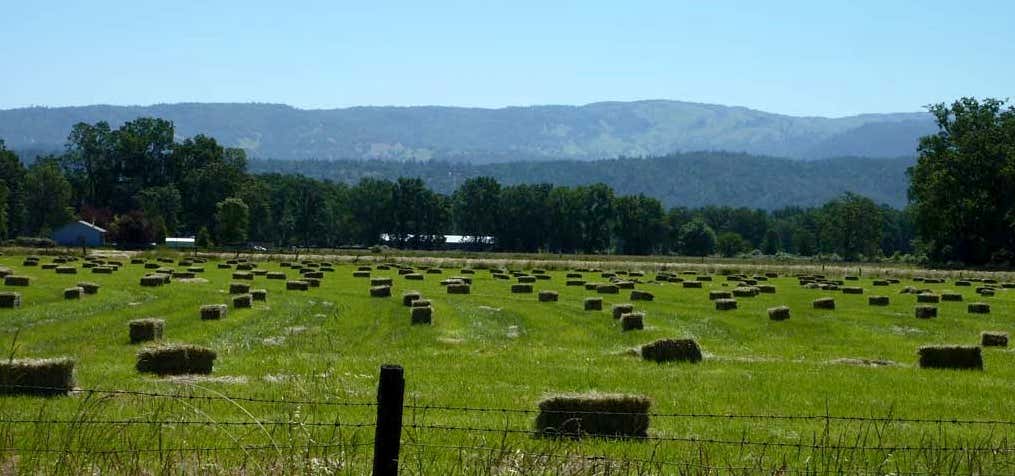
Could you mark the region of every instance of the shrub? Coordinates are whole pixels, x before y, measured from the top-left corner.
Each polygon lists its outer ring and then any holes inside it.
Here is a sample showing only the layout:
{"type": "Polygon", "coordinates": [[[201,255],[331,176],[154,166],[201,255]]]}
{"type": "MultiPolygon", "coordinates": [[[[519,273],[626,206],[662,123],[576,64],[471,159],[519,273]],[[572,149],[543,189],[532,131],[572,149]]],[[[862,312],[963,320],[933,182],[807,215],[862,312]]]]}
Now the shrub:
{"type": "Polygon", "coordinates": [[[923,346],[918,349],[919,361],[919,367],[924,368],[967,369],[983,369],[983,364],[981,348],[977,346],[971,346],[948,345],[944,346],[923,346]]]}
{"type": "Polygon", "coordinates": [[[227,312],[227,306],[224,304],[210,304],[200,306],[200,316],[202,320],[217,320],[226,316],[227,312]]]}
{"type": "Polygon", "coordinates": [[[391,286],[374,286],[369,288],[369,293],[371,297],[391,297],[391,286]]]}
{"type": "Polygon", "coordinates": [[[249,293],[236,295],[232,299],[232,304],[234,308],[249,308],[252,306],[253,296],[249,293]]]}
{"type": "Polygon", "coordinates": [[[719,311],[733,310],[737,309],[737,303],[736,299],[729,298],[729,299],[723,298],[725,299],[718,299],[714,300],[716,310],[719,311]]]}
{"type": "Polygon", "coordinates": [[[997,331],[985,331],[981,333],[981,345],[985,347],[1007,347],[1009,338],[1008,333],[997,331]]]}
{"type": "Polygon", "coordinates": [[[30,285],[31,278],[27,276],[17,275],[9,275],[4,278],[4,285],[9,286],[19,286],[24,287],[30,285]]]}
{"type": "Polygon", "coordinates": [[[829,297],[825,297],[823,298],[819,298],[812,301],[812,305],[814,309],[835,310],[835,302],[833,298],[829,297]]]}
{"type": "Polygon", "coordinates": [[[642,330],[644,327],[644,313],[636,312],[624,314],[620,317],[621,325],[623,331],[636,330],[642,330]]]}
{"type": "Polygon", "coordinates": [[[533,288],[531,284],[517,284],[511,284],[511,293],[520,294],[529,293],[533,293],[533,288]]]}
{"type": "Polygon", "coordinates": [[[22,298],[20,293],[14,292],[5,291],[0,293],[0,308],[17,308],[21,306],[21,300],[22,298]]]}
{"type": "Polygon", "coordinates": [[[650,292],[647,291],[633,290],[630,295],[630,301],[654,301],[654,295],[650,292]]]}
{"type": "Polygon", "coordinates": [[[163,344],[140,349],[137,354],[136,371],[144,373],[150,373],[161,375],[208,374],[212,372],[213,364],[217,356],[214,350],[194,345],[182,344],[163,344]]]}
{"type": "Polygon", "coordinates": [[[620,319],[624,313],[625,314],[630,313],[634,311],[634,306],[631,304],[616,304],[612,306],[612,314],[614,319],[620,319]]]}
{"type": "Polygon", "coordinates": [[[780,306],[767,309],[768,315],[771,320],[780,321],[786,320],[790,318],[790,308],[787,306],[780,306]]]}
{"type": "Polygon", "coordinates": [[[543,290],[538,292],[538,302],[557,302],[559,297],[558,293],[555,291],[543,290]]]}
{"type": "Polygon", "coordinates": [[[470,294],[471,289],[470,284],[460,283],[458,284],[449,284],[446,288],[448,294],[470,294]]]}
{"type": "Polygon", "coordinates": [[[537,432],[543,436],[576,438],[589,437],[612,438],[632,438],[646,437],[649,424],[648,412],[652,403],[647,397],[630,395],[592,393],[594,394],[574,394],[553,396],[545,399],[539,403],[540,412],[537,416],[535,424],[537,432]]]}
{"type": "Polygon", "coordinates": [[[923,319],[935,318],[938,315],[936,306],[923,305],[919,305],[915,307],[915,317],[923,319]]]}
{"type": "Polygon", "coordinates": [[[73,299],[80,299],[83,294],[84,294],[84,290],[80,287],[72,287],[64,289],[63,293],[64,299],[72,300],[73,299]]]}
{"type": "Polygon", "coordinates": [[[888,306],[890,303],[890,298],[887,296],[868,296],[868,306],[888,306]]]}
{"type": "Polygon", "coordinates": [[[411,325],[432,324],[432,318],[433,308],[428,306],[424,307],[413,307],[410,309],[411,325]]]}
{"type": "Polygon", "coordinates": [[[231,283],[229,287],[229,294],[244,294],[249,293],[250,289],[250,284],[244,283],[231,283]]]}
{"type": "Polygon", "coordinates": [[[48,359],[7,359],[0,361],[0,394],[51,396],[64,395],[73,390],[74,384],[74,360],[67,358],[52,358],[48,359]]]}
{"type": "Polygon", "coordinates": [[[307,281],[297,280],[290,280],[286,282],[286,289],[288,290],[309,291],[310,285],[307,281]]]}
{"type": "Polygon", "coordinates": [[[692,339],[661,339],[654,342],[642,346],[640,350],[640,354],[643,360],[653,361],[658,363],[674,361],[681,361],[695,363],[702,361],[702,353],[697,343],[692,339]]]}
{"type": "Polygon", "coordinates": [[[165,325],[164,320],[154,318],[135,319],[128,323],[129,327],[129,336],[132,344],[146,341],[161,340],[165,325]]]}
{"type": "Polygon", "coordinates": [[[594,297],[589,297],[584,299],[584,311],[601,311],[602,309],[603,302],[602,298],[594,297]]]}
{"type": "Polygon", "coordinates": [[[981,302],[975,302],[967,305],[967,312],[974,314],[990,314],[990,304],[981,302]]]}

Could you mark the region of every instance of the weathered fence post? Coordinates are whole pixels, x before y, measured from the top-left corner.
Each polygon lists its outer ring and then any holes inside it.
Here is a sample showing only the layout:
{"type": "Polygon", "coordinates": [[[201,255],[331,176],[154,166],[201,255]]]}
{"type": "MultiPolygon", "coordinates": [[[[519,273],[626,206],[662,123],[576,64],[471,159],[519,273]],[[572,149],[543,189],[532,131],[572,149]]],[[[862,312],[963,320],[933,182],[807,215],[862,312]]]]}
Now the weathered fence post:
{"type": "Polygon", "coordinates": [[[373,476],[395,476],[398,472],[398,463],[400,448],[405,380],[404,379],[404,369],[398,365],[386,365],[381,366],[377,397],[377,411],[374,448],[373,471],[373,476]]]}

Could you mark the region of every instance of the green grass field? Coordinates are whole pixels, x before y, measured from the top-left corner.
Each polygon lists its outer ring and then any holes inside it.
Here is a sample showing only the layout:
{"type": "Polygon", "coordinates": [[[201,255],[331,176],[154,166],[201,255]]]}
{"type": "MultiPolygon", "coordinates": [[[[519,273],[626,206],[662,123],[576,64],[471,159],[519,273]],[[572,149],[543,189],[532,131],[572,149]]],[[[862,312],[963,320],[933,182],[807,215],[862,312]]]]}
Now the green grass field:
{"type": "MultiPolygon", "coordinates": [[[[370,298],[369,279],[352,277],[355,265],[343,262],[310,291],[286,291],[284,281],[255,277],[251,287],[268,289],[268,299],[250,309],[233,309],[220,321],[202,321],[198,309],[203,304],[228,303],[232,269],[218,269],[212,259],[194,281],[177,279],[163,287],[140,287],[143,265],[127,263],[112,275],[93,274],[76,262],[76,276],[22,265],[23,256],[4,256],[0,264],[32,279],[30,287],[3,287],[23,294],[20,309],[0,309],[3,350],[15,358],[69,356],[76,360],[77,391],[66,397],[0,396],[0,471],[7,473],[264,473],[365,474],[371,469],[374,411],[374,402],[379,368],[384,362],[404,365],[407,386],[401,466],[403,474],[969,474],[1010,474],[1014,471],[1015,401],[1015,354],[1009,348],[983,348],[983,371],[930,370],[917,367],[917,347],[927,344],[978,344],[981,330],[1013,331],[1015,304],[1011,290],[999,289],[995,297],[978,297],[972,288],[905,280],[887,287],[872,287],[872,275],[846,284],[865,288],[862,296],[800,287],[791,267],[771,266],[783,274],[768,281],[777,292],[738,300],[738,310],[716,312],[707,292],[736,287],[718,274],[701,289],[684,289],[680,283],[656,283],[650,270],[636,287],[654,294],[654,301],[633,303],[645,316],[645,330],[623,332],[608,308],[629,301],[629,291],[604,296],[604,311],[583,311],[582,300],[597,293],[565,285],[565,271],[556,269],[533,286],[560,292],[558,303],[538,303],[536,294],[510,294],[511,280],[499,280],[477,268],[469,295],[448,295],[439,281],[461,274],[456,266],[411,282],[391,270],[372,270],[372,277],[392,277],[394,284],[391,298],[370,298]],[[648,441],[533,438],[534,413],[501,410],[534,410],[545,395],[574,392],[628,393],[648,396],[654,401],[648,441]],[[166,320],[165,341],[207,346],[219,353],[212,375],[158,378],[135,371],[137,346],[129,343],[126,322],[146,316],[166,320]],[[703,362],[658,364],[644,361],[631,349],[667,336],[695,338],[705,355],[703,362]],[[962,293],[964,302],[942,302],[936,319],[915,319],[916,296],[898,293],[904,285],[962,293]],[[413,289],[434,302],[433,325],[413,326],[400,295],[413,289]],[[65,301],[62,290],[84,280],[101,284],[98,295],[65,301]],[[781,323],[768,319],[766,308],[789,305],[793,317],[781,323]],[[720,418],[701,414],[812,416],[817,418],[720,418]],[[975,301],[989,302],[990,315],[967,314],[966,305],[975,301]],[[836,310],[813,310],[811,300],[834,296],[836,310]],[[876,294],[891,297],[889,307],[868,307],[867,297],[876,294]],[[908,421],[927,419],[999,420],[991,424],[908,421]],[[90,389],[132,391],[180,397],[94,392],[90,389]],[[488,411],[452,410],[433,407],[467,407],[488,411]],[[871,417],[878,420],[842,420],[842,416],[871,417]]],[[[257,268],[299,276],[277,262],[261,261],[257,268]]],[[[585,281],[606,282],[598,273],[585,272],[585,281]]],[[[618,261],[611,270],[627,269],[618,261]]]]}

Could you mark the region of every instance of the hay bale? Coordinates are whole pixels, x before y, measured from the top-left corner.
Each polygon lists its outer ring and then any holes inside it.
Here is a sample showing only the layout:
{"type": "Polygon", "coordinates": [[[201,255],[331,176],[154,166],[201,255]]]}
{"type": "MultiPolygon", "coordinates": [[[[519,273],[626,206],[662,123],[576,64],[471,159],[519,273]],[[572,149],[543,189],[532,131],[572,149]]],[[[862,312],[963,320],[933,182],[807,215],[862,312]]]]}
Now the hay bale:
{"type": "Polygon", "coordinates": [[[287,277],[285,273],[281,272],[269,272],[265,275],[267,279],[272,280],[283,280],[287,279],[287,277]]]}
{"type": "Polygon", "coordinates": [[[140,278],[140,285],[143,287],[156,287],[164,285],[166,283],[165,279],[163,275],[155,274],[145,275],[140,278]]]}
{"type": "Polygon", "coordinates": [[[171,277],[177,279],[192,279],[196,277],[195,273],[187,271],[173,271],[171,277]]]}
{"type": "Polygon", "coordinates": [[[786,320],[790,318],[790,308],[787,306],[779,306],[777,307],[769,308],[767,311],[770,320],[779,321],[786,320]]]}
{"type": "Polygon", "coordinates": [[[888,296],[868,296],[868,306],[887,306],[890,304],[890,300],[888,296]]]}
{"type": "Polygon", "coordinates": [[[596,289],[597,293],[602,294],[619,294],[619,289],[616,285],[610,284],[597,284],[596,289]]]}
{"type": "Polygon", "coordinates": [[[217,320],[226,316],[227,312],[227,306],[224,304],[210,304],[200,306],[200,316],[202,320],[217,320]]]}
{"type": "Polygon", "coordinates": [[[872,280],[872,285],[876,287],[880,287],[889,286],[889,281],[885,280],[872,280]]]}
{"type": "Polygon", "coordinates": [[[244,283],[231,283],[229,287],[229,294],[244,294],[249,293],[251,288],[250,284],[244,283]]]}
{"type": "Polygon", "coordinates": [[[91,273],[96,274],[112,274],[117,268],[110,266],[96,266],[91,269],[91,273]]]}
{"type": "Polygon", "coordinates": [[[443,270],[439,268],[430,268],[426,270],[426,274],[443,274],[443,270]]]}
{"type": "Polygon", "coordinates": [[[232,269],[232,265],[230,265],[226,263],[218,263],[217,265],[217,269],[232,269]]]}
{"type": "Polygon", "coordinates": [[[414,307],[410,308],[411,325],[432,324],[432,318],[433,308],[429,306],[424,307],[414,307]]]}
{"type": "Polygon", "coordinates": [[[254,278],[253,273],[246,271],[240,271],[232,273],[232,279],[243,280],[253,280],[254,278]]]}
{"type": "Polygon", "coordinates": [[[369,292],[371,297],[391,297],[391,286],[384,285],[382,286],[374,286],[370,287],[369,292]]]}
{"type": "Polygon", "coordinates": [[[232,301],[233,308],[251,308],[253,300],[252,294],[246,293],[233,296],[232,301]]]}
{"type": "Polygon", "coordinates": [[[572,394],[552,396],[542,400],[539,404],[540,411],[535,422],[536,431],[542,436],[576,438],[590,437],[607,438],[639,438],[646,437],[649,426],[649,410],[652,402],[646,397],[631,395],[591,393],[593,394],[572,394]]]}
{"type": "Polygon", "coordinates": [[[571,279],[573,280],[567,280],[565,284],[566,286],[571,287],[576,287],[574,286],[580,287],[585,285],[587,283],[583,280],[577,280],[571,279]]]}
{"type": "Polygon", "coordinates": [[[919,305],[915,307],[915,318],[925,319],[934,318],[938,315],[937,311],[937,307],[933,306],[925,305],[919,305]]]}
{"type": "Polygon", "coordinates": [[[200,346],[185,344],[161,344],[140,349],[137,354],[136,371],[143,373],[151,373],[161,375],[210,374],[217,356],[214,350],[200,346]]]}
{"type": "Polygon", "coordinates": [[[582,273],[572,272],[568,272],[565,277],[569,279],[580,279],[584,278],[582,273]]]}
{"type": "Polygon", "coordinates": [[[17,286],[22,287],[29,286],[31,281],[31,277],[20,275],[9,275],[4,278],[4,285],[9,286],[17,286]]]}
{"type": "Polygon", "coordinates": [[[141,342],[148,341],[161,340],[164,332],[164,328],[165,324],[164,320],[155,318],[143,318],[129,321],[129,336],[131,344],[136,344],[141,342]]]}
{"type": "Polygon", "coordinates": [[[631,304],[616,304],[612,306],[612,315],[614,319],[620,319],[624,313],[625,314],[630,313],[634,311],[634,306],[631,304]]]}
{"type": "Polygon", "coordinates": [[[72,391],[74,386],[74,360],[69,358],[51,358],[47,359],[5,359],[0,362],[0,394],[11,395],[24,395],[47,396],[65,395],[72,391]]]}
{"type": "Polygon", "coordinates": [[[626,289],[624,290],[634,289],[635,285],[635,283],[631,281],[617,281],[612,284],[614,285],[619,289],[626,289]]]}
{"type": "Polygon", "coordinates": [[[417,299],[411,303],[410,307],[433,307],[433,306],[430,300],[426,299],[417,299]]]}
{"type": "Polygon", "coordinates": [[[356,271],[354,272],[353,273],[353,277],[356,278],[369,278],[371,274],[370,271],[356,271]]]}
{"type": "Polygon", "coordinates": [[[536,279],[536,277],[535,276],[531,276],[523,275],[524,276],[519,276],[516,278],[518,283],[535,283],[536,279]]]}
{"type": "Polygon", "coordinates": [[[985,331],[981,333],[981,345],[985,347],[1007,347],[1009,337],[1008,333],[999,331],[985,331]]]}
{"type": "Polygon", "coordinates": [[[719,299],[730,299],[733,297],[731,292],[727,291],[709,291],[709,300],[713,301],[719,299]]]}
{"type": "Polygon", "coordinates": [[[308,291],[310,287],[309,282],[300,280],[288,280],[286,283],[286,290],[308,291]]]}
{"type": "Polygon", "coordinates": [[[682,282],[682,287],[685,288],[701,288],[703,287],[702,282],[698,281],[686,281],[682,282]]]}
{"type": "Polygon", "coordinates": [[[5,292],[0,292],[0,308],[18,308],[21,306],[21,302],[22,298],[20,293],[7,291],[3,291],[5,292]]]}
{"type": "Polygon", "coordinates": [[[917,303],[940,303],[940,296],[935,294],[929,293],[922,293],[917,295],[917,303]]]}
{"type": "Polygon", "coordinates": [[[424,279],[424,275],[419,273],[410,273],[404,275],[404,279],[408,280],[421,281],[424,279]]]}
{"type": "Polygon", "coordinates": [[[602,298],[596,297],[589,297],[584,299],[583,303],[585,311],[601,311],[602,309],[603,302],[602,298]]]}
{"type": "Polygon", "coordinates": [[[918,349],[919,361],[919,367],[924,368],[965,369],[973,369],[982,370],[983,364],[981,348],[979,346],[941,345],[939,346],[923,346],[918,349]]]}
{"type": "Polygon", "coordinates": [[[533,293],[533,286],[530,284],[522,284],[512,284],[510,289],[512,293],[516,294],[533,293]]]}
{"type": "MultiPolygon", "coordinates": [[[[318,279],[324,279],[324,272],[320,271],[307,271],[302,273],[303,277],[307,278],[318,279]]],[[[384,278],[377,278],[380,279],[386,279],[384,278]]],[[[390,278],[386,278],[389,280],[390,282],[390,278]]]]}
{"type": "Polygon", "coordinates": [[[714,300],[716,310],[719,311],[733,310],[737,309],[737,303],[736,299],[728,298],[723,298],[714,300]]]}
{"type": "Polygon", "coordinates": [[[471,294],[471,285],[464,283],[459,283],[457,284],[451,284],[447,285],[446,289],[448,294],[471,294]]]}
{"type": "Polygon", "coordinates": [[[712,276],[706,275],[700,275],[695,277],[695,280],[699,282],[709,282],[713,281],[713,280],[712,276]]]}
{"type": "Polygon", "coordinates": [[[57,266],[54,271],[58,274],[77,274],[77,268],[70,266],[57,266]]]}
{"type": "Polygon", "coordinates": [[[819,298],[812,301],[812,307],[815,309],[835,310],[835,303],[834,298],[828,297],[819,298]]]}
{"type": "Polygon", "coordinates": [[[647,291],[633,290],[630,295],[630,301],[654,301],[654,295],[650,292],[647,291]]]}
{"type": "Polygon", "coordinates": [[[954,285],[958,287],[969,287],[971,286],[971,282],[967,280],[959,280],[955,281],[954,285]]]}
{"type": "Polygon", "coordinates": [[[982,296],[989,297],[993,296],[995,295],[995,291],[993,288],[989,287],[980,287],[982,288],[977,288],[976,292],[982,296]]]}
{"type": "Polygon", "coordinates": [[[776,287],[773,285],[766,284],[764,285],[760,285],[756,286],[759,292],[765,294],[775,294],[776,292],[776,287]]]}
{"type": "Polygon", "coordinates": [[[756,296],[759,292],[757,288],[752,286],[748,286],[746,287],[737,287],[732,290],[732,294],[734,297],[745,298],[751,298],[756,296]]]}
{"type": "Polygon", "coordinates": [[[963,296],[958,293],[952,293],[944,292],[940,295],[941,301],[946,302],[959,302],[963,301],[963,296]]]}
{"type": "Polygon", "coordinates": [[[640,354],[643,360],[653,361],[659,363],[675,361],[695,363],[702,361],[702,353],[697,343],[692,339],[661,339],[648,344],[643,345],[640,349],[640,354]]]}
{"type": "Polygon", "coordinates": [[[559,298],[559,294],[555,291],[547,290],[541,290],[538,294],[538,302],[557,302],[559,298]]]}
{"type": "Polygon", "coordinates": [[[622,330],[625,331],[636,330],[640,330],[644,329],[644,313],[637,312],[623,314],[620,319],[622,330]]]}
{"type": "MultiPolygon", "coordinates": [[[[393,278],[387,277],[378,277],[376,278],[370,278],[370,286],[393,286],[393,278]]],[[[306,276],[309,277],[314,277],[312,276],[306,276]]]]}
{"type": "Polygon", "coordinates": [[[80,299],[84,293],[83,288],[79,287],[72,287],[64,289],[63,294],[64,299],[71,300],[76,299],[80,299]]]}
{"type": "Polygon", "coordinates": [[[265,302],[267,297],[267,290],[263,289],[254,289],[256,290],[251,290],[250,294],[253,300],[258,301],[265,302]]]}
{"type": "Polygon", "coordinates": [[[845,287],[840,288],[842,293],[845,294],[860,295],[864,293],[864,289],[861,287],[843,286],[845,287]]]}
{"type": "Polygon", "coordinates": [[[321,284],[321,280],[316,278],[304,278],[302,280],[308,283],[309,287],[314,288],[318,288],[321,284]]]}
{"type": "Polygon", "coordinates": [[[402,294],[402,301],[403,305],[407,307],[411,307],[413,302],[417,300],[422,299],[422,295],[417,291],[410,291],[402,294]]]}
{"type": "Polygon", "coordinates": [[[973,314],[990,314],[990,304],[981,302],[975,302],[967,305],[967,312],[973,314]]]}

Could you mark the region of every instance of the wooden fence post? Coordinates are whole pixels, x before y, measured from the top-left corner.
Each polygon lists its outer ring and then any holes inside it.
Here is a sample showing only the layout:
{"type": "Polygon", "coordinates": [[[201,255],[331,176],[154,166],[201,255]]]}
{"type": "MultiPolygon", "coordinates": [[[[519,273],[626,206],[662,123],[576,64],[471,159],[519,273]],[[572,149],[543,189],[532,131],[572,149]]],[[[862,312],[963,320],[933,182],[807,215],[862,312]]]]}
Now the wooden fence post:
{"type": "Polygon", "coordinates": [[[373,476],[395,476],[398,472],[398,464],[402,423],[405,380],[404,379],[404,369],[398,365],[386,365],[381,365],[377,396],[377,411],[374,446],[373,476]]]}

